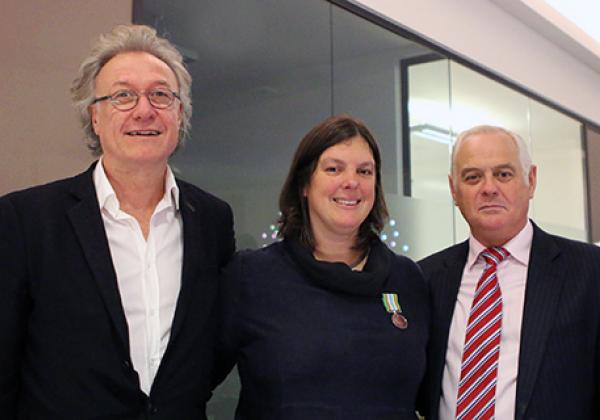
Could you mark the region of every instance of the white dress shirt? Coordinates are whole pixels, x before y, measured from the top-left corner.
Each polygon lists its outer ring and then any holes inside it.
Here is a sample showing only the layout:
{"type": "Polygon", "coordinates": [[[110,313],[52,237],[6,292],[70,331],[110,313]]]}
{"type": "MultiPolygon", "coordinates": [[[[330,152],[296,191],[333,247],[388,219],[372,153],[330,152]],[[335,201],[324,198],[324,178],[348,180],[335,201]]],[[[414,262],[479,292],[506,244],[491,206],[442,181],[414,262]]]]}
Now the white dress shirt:
{"type": "MultiPolygon", "coordinates": [[[[503,246],[511,255],[498,265],[497,275],[502,295],[503,305],[502,333],[501,337],[495,403],[495,419],[513,419],[515,415],[516,387],[524,299],[529,259],[533,233],[532,222],[528,221],[525,227],[512,239],[503,246]]],[[[458,385],[466,328],[477,284],[484,270],[485,262],[480,253],[486,248],[472,236],[469,236],[469,253],[463,274],[451,323],[442,382],[442,395],[440,400],[439,417],[443,420],[455,419],[458,385]]]]}
{"type": "Polygon", "coordinates": [[[103,168],[101,159],[95,168],[93,177],[112,259],[116,274],[121,300],[128,326],[130,350],[132,363],[139,376],[141,390],[149,395],[151,387],[169,340],[177,300],[180,289],[183,254],[182,220],[179,211],[179,191],[170,168],[167,168],[164,196],[157,205],[151,218],[148,237],[144,238],[140,225],[134,217],[120,210],[120,204],[103,168]]]}

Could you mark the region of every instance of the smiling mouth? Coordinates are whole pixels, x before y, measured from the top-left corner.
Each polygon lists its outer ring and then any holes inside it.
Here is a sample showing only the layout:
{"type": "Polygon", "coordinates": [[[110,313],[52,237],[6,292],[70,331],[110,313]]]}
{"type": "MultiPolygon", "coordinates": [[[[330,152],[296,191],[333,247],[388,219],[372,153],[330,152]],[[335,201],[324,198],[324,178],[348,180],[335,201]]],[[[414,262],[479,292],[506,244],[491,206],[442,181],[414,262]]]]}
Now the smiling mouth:
{"type": "Polygon", "coordinates": [[[161,134],[161,132],[157,130],[133,130],[135,131],[130,131],[126,132],[126,135],[131,136],[157,136],[161,134]]]}
{"type": "Polygon", "coordinates": [[[351,200],[338,198],[334,198],[333,201],[339,204],[341,204],[347,206],[354,206],[358,205],[361,201],[362,200],[351,200]]]}

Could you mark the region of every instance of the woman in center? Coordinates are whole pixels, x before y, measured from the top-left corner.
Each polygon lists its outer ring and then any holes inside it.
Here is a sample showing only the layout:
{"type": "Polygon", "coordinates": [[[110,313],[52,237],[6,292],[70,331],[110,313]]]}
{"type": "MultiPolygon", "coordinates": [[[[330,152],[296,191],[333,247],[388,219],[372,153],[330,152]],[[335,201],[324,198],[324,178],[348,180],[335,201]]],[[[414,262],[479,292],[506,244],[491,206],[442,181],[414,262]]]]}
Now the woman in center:
{"type": "Polygon", "coordinates": [[[424,375],[426,359],[425,352],[429,334],[429,307],[427,286],[417,265],[408,258],[394,254],[379,238],[387,216],[381,177],[381,157],[376,141],[363,123],[346,115],[329,118],[311,130],[298,146],[280,197],[279,235],[284,239],[263,249],[238,253],[224,273],[221,304],[222,317],[220,361],[217,377],[219,383],[237,362],[242,387],[235,419],[312,419],[378,420],[389,419],[414,419],[418,391],[424,375]]]}

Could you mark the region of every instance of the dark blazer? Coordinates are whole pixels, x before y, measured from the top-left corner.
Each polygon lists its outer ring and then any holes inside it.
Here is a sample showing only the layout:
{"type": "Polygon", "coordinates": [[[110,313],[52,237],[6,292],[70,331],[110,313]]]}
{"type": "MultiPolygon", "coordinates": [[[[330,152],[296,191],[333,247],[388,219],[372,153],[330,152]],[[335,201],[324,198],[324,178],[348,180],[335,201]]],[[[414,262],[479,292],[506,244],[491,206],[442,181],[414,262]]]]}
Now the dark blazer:
{"type": "Polygon", "coordinates": [[[185,182],[179,181],[184,250],[181,285],[169,343],[154,381],[149,398],[140,390],[138,377],[131,364],[127,326],[92,178],[94,164],[87,171],[74,177],[0,197],[0,419],[198,419],[205,418],[205,404],[210,396],[210,373],[213,361],[218,270],[234,252],[232,210],[222,201],[185,182]]]}
{"type": "MultiPolygon", "coordinates": [[[[515,419],[596,419],[600,417],[600,248],[548,234],[535,225],[527,278],[522,324],[516,396],[515,419]]],[[[468,251],[468,242],[463,242],[426,258],[419,263],[430,283],[433,308],[431,342],[429,351],[428,382],[428,418],[437,418],[450,324],[468,251]]]]}

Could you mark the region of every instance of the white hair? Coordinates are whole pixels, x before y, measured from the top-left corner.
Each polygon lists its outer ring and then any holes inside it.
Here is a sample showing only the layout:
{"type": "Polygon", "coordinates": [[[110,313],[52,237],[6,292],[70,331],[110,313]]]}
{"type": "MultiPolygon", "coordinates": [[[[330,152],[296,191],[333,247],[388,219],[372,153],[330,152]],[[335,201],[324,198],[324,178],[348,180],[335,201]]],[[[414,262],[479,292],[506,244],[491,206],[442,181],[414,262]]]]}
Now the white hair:
{"type": "Polygon", "coordinates": [[[79,69],[77,78],[73,81],[71,89],[72,98],[75,106],[79,112],[80,121],[88,141],[88,146],[94,155],[103,154],[99,138],[93,130],[91,119],[90,106],[94,100],[95,80],[102,67],[111,59],[120,53],[133,52],[145,52],[153,55],[168,65],[175,75],[179,86],[179,95],[183,108],[183,116],[179,134],[179,147],[189,135],[192,111],[191,96],[191,77],[184,64],[182,56],[173,44],[166,39],[158,36],[156,30],[148,26],[130,24],[126,25],[118,25],[108,33],[100,35],[93,45],[88,57],[84,59],[79,69]]]}
{"type": "Polygon", "coordinates": [[[489,125],[480,125],[471,128],[460,133],[453,145],[451,160],[451,173],[454,184],[457,178],[455,173],[456,167],[456,155],[459,148],[463,141],[472,136],[483,134],[499,134],[504,135],[512,139],[517,147],[519,156],[519,160],[522,168],[525,185],[529,185],[529,172],[532,165],[532,160],[527,145],[521,136],[511,131],[501,127],[489,125]]]}

